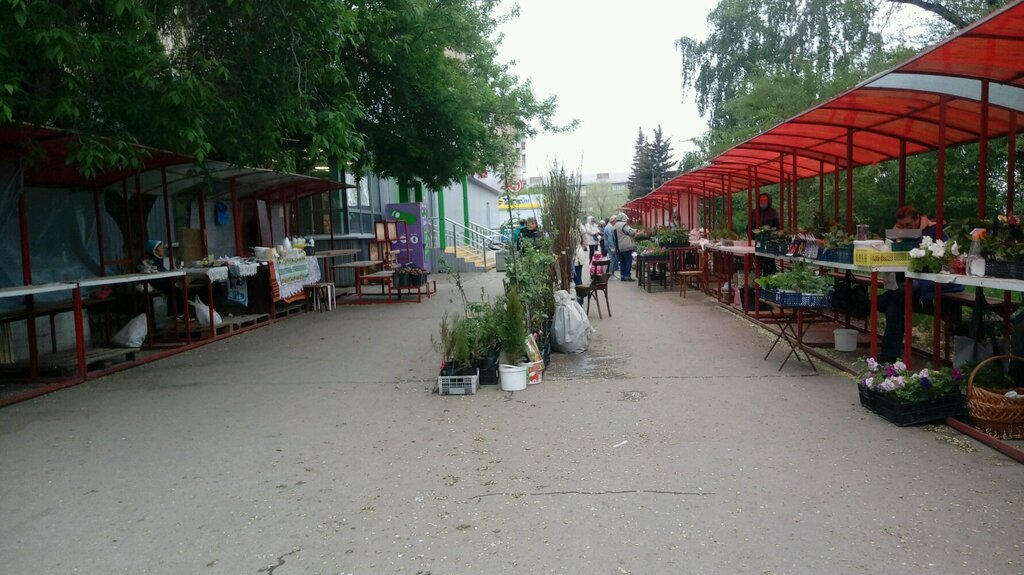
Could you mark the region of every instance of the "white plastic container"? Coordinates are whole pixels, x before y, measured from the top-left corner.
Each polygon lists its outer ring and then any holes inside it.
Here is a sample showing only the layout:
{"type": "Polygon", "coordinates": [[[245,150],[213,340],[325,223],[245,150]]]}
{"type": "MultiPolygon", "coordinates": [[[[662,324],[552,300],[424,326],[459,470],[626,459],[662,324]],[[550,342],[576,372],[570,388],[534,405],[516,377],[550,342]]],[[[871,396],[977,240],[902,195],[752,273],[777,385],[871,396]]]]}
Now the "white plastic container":
{"type": "Polygon", "coordinates": [[[499,378],[502,391],[521,391],[526,389],[528,384],[528,372],[529,364],[519,365],[499,364],[499,378]]]}
{"type": "Polygon", "coordinates": [[[848,352],[857,351],[858,331],[853,329],[845,329],[842,328],[834,330],[835,350],[848,352]]]}

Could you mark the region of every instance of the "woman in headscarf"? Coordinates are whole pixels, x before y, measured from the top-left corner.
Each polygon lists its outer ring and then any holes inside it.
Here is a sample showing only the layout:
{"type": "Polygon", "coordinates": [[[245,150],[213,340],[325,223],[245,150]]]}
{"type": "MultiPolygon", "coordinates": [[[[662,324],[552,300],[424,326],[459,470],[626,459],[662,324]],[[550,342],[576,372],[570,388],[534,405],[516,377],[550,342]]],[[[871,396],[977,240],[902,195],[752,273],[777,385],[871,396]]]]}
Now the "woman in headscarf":
{"type": "MultiPolygon", "coordinates": [[[[779,214],[772,206],[771,196],[767,193],[761,193],[758,197],[758,207],[750,219],[749,226],[751,231],[767,226],[773,229],[781,229],[779,214]]],[[[759,257],[760,273],[761,276],[773,275],[776,271],[776,263],[773,258],[759,257]]]]}
{"type": "MultiPolygon", "coordinates": [[[[187,311],[182,289],[177,286],[173,278],[159,278],[147,282],[152,288],[168,297],[167,316],[175,314],[182,318],[187,311]],[[174,298],[172,303],[170,298],[174,298]]],[[[169,271],[164,261],[164,243],[160,240],[147,240],[146,247],[146,258],[140,264],[138,268],[141,273],[155,273],[169,271]]]]}

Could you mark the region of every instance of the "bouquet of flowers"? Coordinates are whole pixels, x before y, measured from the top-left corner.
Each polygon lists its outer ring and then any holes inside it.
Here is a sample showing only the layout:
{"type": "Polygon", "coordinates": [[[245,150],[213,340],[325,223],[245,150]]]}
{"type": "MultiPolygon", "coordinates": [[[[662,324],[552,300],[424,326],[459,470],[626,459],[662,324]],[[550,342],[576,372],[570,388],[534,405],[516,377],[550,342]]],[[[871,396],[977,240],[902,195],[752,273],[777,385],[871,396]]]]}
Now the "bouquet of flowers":
{"type": "Polygon", "coordinates": [[[867,371],[863,373],[858,383],[861,387],[878,392],[887,394],[891,393],[903,401],[912,402],[924,401],[944,397],[959,387],[964,378],[963,372],[957,368],[947,371],[943,369],[935,370],[923,369],[917,372],[910,372],[904,362],[898,360],[891,364],[880,364],[873,358],[867,358],[867,371]]]}
{"type": "Polygon", "coordinates": [[[910,260],[908,266],[910,272],[938,273],[951,262],[952,258],[959,256],[959,248],[956,242],[945,242],[941,240],[934,240],[928,236],[923,236],[920,245],[909,252],[910,260]]]}

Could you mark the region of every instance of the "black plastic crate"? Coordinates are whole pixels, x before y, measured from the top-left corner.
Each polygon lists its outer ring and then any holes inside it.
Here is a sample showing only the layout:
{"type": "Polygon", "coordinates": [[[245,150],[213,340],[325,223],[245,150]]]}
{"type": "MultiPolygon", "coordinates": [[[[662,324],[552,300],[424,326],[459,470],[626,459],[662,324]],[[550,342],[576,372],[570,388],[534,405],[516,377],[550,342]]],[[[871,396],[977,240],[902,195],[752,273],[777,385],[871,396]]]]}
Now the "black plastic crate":
{"type": "Polygon", "coordinates": [[[961,417],[964,400],[962,395],[957,389],[946,396],[923,402],[907,402],[890,393],[884,393],[859,386],[859,393],[862,406],[874,412],[884,419],[898,426],[904,426],[917,425],[946,419],[948,417],[961,417]]]}
{"type": "Polygon", "coordinates": [[[853,263],[853,244],[843,248],[825,248],[819,251],[818,258],[819,261],[851,264],[853,263]]]}

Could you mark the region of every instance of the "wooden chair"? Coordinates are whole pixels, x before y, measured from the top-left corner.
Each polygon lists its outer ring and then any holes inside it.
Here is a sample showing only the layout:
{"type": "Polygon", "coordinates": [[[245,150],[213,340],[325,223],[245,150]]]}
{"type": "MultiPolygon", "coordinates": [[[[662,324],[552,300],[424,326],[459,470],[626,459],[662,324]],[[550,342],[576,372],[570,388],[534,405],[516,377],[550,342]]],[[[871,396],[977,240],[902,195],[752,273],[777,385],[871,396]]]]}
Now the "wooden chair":
{"type": "MultiPolygon", "coordinates": [[[[596,293],[603,292],[606,302],[606,306],[610,317],[612,317],[608,295],[608,269],[610,261],[594,263],[597,273],[592,276],[590,284],[588,287],[587,312],[589,316],[590,301],[596,298],[596,293]]],[[[599,314],[599,318],[603,318],[599,298],[596,302],[599,314]]]]}
{"type": "Polygon", "coordinates": [[[680,279],[680,295],[685,298],[690,278],[696,278],[699,287],[703,287],[704,291],[708,289],[705,273],[705,255],[697,248],[692,248],[682,253],[682,260],[684,263],[684,269],[675,273],[680,279]],[[688,265],[685,263],[687,258],[691,253],[696,259],[695,265],[688,265]]]}

